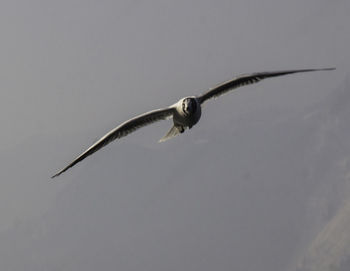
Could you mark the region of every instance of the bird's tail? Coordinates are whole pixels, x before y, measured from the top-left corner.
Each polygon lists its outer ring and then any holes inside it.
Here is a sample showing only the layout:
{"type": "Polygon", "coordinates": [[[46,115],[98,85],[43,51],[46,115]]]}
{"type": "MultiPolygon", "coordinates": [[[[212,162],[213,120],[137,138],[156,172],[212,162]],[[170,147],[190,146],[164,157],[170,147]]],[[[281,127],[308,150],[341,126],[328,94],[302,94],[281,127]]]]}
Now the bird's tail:
{"type": "Polygon", "coordinates": [[[160,139],[159,142],[163,142],[176,136],[181,133],[180,129],[178,129],[180,128],[174,125],[168,132],[165,136],[160,139]]]}

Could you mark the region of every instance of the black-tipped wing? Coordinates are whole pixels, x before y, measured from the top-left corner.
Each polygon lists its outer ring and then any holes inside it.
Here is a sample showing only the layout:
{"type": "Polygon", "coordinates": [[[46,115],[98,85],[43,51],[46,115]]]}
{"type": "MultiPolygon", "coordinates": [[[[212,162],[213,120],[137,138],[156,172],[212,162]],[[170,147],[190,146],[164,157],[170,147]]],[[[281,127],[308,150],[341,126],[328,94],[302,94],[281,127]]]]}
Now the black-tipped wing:
{"type": "Polygon", "coordinates": [[[294,70],[280,71],[264,72],[249,74],[242,75],[219,85],[211,89],[202,95],[197,97],[202,104],[209,99],[218,97],[228,92],[229,91],[239,87],[251,84],[256,83],[266,78],[281,76],[289,74],[305,72],[321,71],[328,70],[333,70],[336,68],[327,68],[325,69],[308,69],[294,70]]]}
{"type": "Polygon", "coordinates": [[[160,120],[163,120],[173,116],[174,109],[170,107],[170,108],[154,110],[131,119],[123,123],[112,130],[105,135],[68,165],[50,178],[53,178],[58,176],[73,166],[87,157],[100,149],[114,140],[124,137],[140,128],[160,120]]]}

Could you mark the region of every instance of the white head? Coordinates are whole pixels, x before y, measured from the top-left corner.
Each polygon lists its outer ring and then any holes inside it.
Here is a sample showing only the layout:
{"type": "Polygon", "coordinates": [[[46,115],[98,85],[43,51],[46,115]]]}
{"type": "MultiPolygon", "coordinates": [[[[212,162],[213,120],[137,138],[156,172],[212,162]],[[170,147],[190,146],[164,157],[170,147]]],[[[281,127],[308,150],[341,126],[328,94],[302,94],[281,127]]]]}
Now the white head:
{"type": "Polygon", "coordinates": [[[196,99],[192,97],[188,97],[188,98],[183,99],[182,104],[182,109],[185,114],[186,115],[190,115],[194,114],[197,110],[197,103],[196,99]]]}

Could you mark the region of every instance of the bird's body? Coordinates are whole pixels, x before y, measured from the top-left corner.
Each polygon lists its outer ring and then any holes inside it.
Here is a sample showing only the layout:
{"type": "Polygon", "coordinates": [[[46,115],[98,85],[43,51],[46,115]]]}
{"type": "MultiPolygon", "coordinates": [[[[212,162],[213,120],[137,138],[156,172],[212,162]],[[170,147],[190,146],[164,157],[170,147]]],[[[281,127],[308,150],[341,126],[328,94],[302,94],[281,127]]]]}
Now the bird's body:
{"type": "Polygon", "coordinates": [[[173,126],[165,136],[159,141],[161,142],[165,141],[183,132],[187,129],[191,129],[200,120],[203,104],[208,100],[222,95],[236,88],[246,85],[256,83],[266,78],[286,75],[296,73],[317,71],[326,70],[334,70],[334,68],[329,68],[325,69],[313,69],[295,70],[268,72],[256,73],[246,75],[242,75],[219,85],[211,89],[205,93],[199,96],[191,96],[180,99],[178,102],[166,108],[151,111],[131,119],[118,126],[105,135],[59,172],[52,176],[52,178],[58,176],[79,162],[114,140],[125,136],[142,127],[160,120],[172,118],[173,120],[173,126]]]}

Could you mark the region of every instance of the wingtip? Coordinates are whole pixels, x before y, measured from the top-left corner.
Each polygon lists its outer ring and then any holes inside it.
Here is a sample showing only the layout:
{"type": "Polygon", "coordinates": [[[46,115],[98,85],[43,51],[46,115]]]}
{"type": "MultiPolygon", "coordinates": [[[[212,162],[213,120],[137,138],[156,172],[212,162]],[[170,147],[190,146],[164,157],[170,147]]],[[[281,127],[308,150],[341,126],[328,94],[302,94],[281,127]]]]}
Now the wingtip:
{"type": "Polygon", "coordinates": [[[336,67],[333,67],[329,68],[325,68],[319,70],[336,70],[336,67]]]}
{"type": "Polygon", "coordinates": [[[328,68],[317,68],[309,69],[299,70],[302,72],[306,72],[311,71],[309,72],[318,71],[327,71],[336,70],[336,68],[334,67],[330,67],[328,68]]]}
{"type": "Polygon", "coordinates": [[[62,170],[58,172],[52,176],[51,175],[51,179],[53,179],[57,177],[62,174],[65,170],[62,170]]]}
{"type": "Polygon", "coordinates": [[[61,174],[56,173],[58,174],[56,174],[52,176],[51,175],[51,179],[53,179],[61,174]]]}

